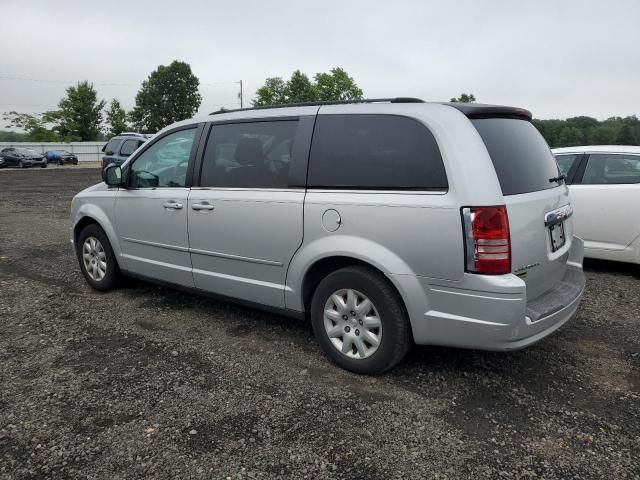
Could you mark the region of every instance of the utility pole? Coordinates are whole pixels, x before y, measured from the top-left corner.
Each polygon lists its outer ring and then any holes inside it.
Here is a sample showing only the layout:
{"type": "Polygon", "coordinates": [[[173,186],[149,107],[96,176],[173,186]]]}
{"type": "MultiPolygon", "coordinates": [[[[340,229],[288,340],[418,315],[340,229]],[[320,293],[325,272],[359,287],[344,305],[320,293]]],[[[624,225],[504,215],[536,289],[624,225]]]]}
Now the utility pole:
{"type": "Polygon", "coordinates": [[[240,108],[243,108],[243,82],[241,79],[239,82],[240,89],[239,94],[240,104],[240,108]]]}

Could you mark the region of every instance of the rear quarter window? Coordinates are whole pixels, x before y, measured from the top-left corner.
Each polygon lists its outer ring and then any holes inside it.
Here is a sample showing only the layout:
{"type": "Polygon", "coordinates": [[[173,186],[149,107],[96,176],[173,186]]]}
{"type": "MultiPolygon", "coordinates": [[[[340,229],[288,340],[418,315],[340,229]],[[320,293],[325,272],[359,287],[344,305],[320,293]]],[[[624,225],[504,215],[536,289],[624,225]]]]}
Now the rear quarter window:
{"type": "Polygon", "coordinates": [[[427,127],[415,120],[402,116],[345,114],[341,115],[319,115],[316,121],[311,149],[308,179],[308,187],[335,189],[441,190],[449,188],[441,155],[435,139],[427,127]]]}
{"type": "Polygon", "coordinates": [[[559,172],[557,163],[546,142],[538,131],[529,121],[525,120],[506,118],[486,118],[482,119],[473,119],[472,122],[482,138],[492,161],[504,195],[512,195],[533,192],[557,187],[558,183],[548,181],[558,176],[559,172]]]}
{"type": "Polygon", "coordinates": [[[117,154],[120,144],[123,141],[120,139],[111,139],[108,143],[105,148],[104,153],[108,155],[112,155],[117,154]]]}

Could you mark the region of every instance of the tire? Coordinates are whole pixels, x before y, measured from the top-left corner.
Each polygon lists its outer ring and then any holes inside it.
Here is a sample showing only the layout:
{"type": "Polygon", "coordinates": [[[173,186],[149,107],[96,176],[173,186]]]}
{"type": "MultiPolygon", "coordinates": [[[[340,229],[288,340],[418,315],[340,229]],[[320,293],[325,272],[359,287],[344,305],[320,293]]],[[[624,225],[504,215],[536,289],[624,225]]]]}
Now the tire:
{"type": "Polygon", "coordinates": [[[46,162],[45,164],[41,165],[41,168],[48,168],[46,167],[48,166],[46,162]]]}
{"type": "Polygon", "coordinates": [[[374,375],[382,373],[392,368],[405,356],[412,344],[411,332],[407,314],[399,294],[382,274],[372,268],[364,266],[352,266],[340,269],[326,276],[317,287],[313,295],[311,306],[311,322],[317,340],[331,361],[345,369],[360,374],[374,375]],[[341,298],[348,310],[344,316],[340,315],[341,309],[335,301],[334,293],[341,298]],[[365,298],[370,301],[372,307],[365,307],[365,298]],[[377,346],[367,342],[370,340],[379,341],[377,346]],[[350,303],[350,290],[356,300],[350,303]],[[330,317],[325,317],[325,310],[332,312],[330,317]],[[328,334],[333,331],[332,339],[328,334]]]}
{"type": "Polygon", "coordinates": [[[73,165],[76,166],[78,165],[78,161],[77,160],[73,162],[73,165]]]}
{"type": "Polygon", "coordinates": [[[58,165],[61,166],[65,165],[64,164],[64,163],[63,159],[59,159],[58,161],[58,165]]]}
{"type": "Polygon", "coordinates": [[[109,241],[105,233],[101,227],[96,224],[89,224],[80,232],[76,246],[76,252],[81,270],[88,284],[96,290],[103,291],[107,291],[113,289],[118,282],[120,275],[120,271],[116,259],[109,241]],[[90,239],[98,240],[100,247],[91,248],[89,244],[85,251],[85,244],[88,240],[91,245],[90,239]],[[83,253],[88,253],[90,257],[86,260],[90,262],[87,266],[83,253]],[[105,263],[104,269],[100,268],[101,262],[105,263]]]}
{"type": "Polygon", "coordinates": [[[24,163],[20,160],[18,164],[18,167],[21,168],[25,168],[25,167],[24,163]]]}

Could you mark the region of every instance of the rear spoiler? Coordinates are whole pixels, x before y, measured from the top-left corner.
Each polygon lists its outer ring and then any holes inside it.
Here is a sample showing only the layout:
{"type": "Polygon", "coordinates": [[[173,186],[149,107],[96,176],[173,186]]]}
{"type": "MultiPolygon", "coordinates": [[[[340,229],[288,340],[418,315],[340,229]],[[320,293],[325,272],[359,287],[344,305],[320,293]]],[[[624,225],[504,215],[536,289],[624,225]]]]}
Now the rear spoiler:
{"type": "Polygon", "coordinates": [[[443,104],[457,109],[470,119],[487,118],[512,118],[530,121],[532,120],[532,113],[526,109],[515,107],[497,105],[493,105],[469,103],[463,103],[452,102],[443,104]]]}

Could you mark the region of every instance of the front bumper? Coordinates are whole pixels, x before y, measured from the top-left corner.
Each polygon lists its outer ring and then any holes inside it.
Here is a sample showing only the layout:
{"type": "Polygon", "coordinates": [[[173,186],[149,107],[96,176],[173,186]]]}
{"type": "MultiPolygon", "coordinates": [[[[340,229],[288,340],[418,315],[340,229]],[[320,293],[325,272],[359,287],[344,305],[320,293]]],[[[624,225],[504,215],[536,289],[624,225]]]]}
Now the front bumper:
{"type": "MultiPolygon", "coordinates": [[[[491,277],[483,276],[471,280],[478,281],[477,288],[460,288],[439,282],[435,284],[427,279],[421,280],[427,306],[408,305],[415,343],[430,344],[489,350],[516,350],[535,343],[559,328],[573,316],[579,305],[585,286],[585,278],[582,266],[584,248],[582,240],[574,237],[564,277],[550,290],[534,300],[526,301],[526,284],[513,275],[491,277]],[[479,281],[486,282],[483,289],[479,281]]],[[[411,294],[408,298],[417,298],[411,294]]]]}

